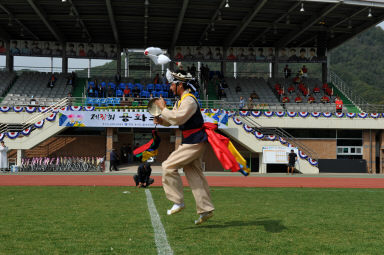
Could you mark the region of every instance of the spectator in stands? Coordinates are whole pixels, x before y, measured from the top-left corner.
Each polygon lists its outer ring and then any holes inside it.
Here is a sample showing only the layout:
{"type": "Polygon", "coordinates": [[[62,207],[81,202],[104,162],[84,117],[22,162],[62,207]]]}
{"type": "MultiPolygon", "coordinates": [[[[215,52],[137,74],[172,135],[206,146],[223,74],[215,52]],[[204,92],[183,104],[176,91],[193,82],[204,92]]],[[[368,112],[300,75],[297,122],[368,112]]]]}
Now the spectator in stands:
{"type": "Polygon", "coordinates": [[[84,48],[84,43],[83,45],[82,43],[78,45],[79,49],[78,52],[78,56],[82,57],[86,57],[87,56],[86,52],[84,48]]]}
{"type": "Polygon", "coordinates": [[[43,53],[42,54],[46,56],[51,56],[52,54],[52,48],[51,50],[49,42],[45,42],[44,45],[43,53]]]}
{"type": "Polygon", "coordinates": [[[241,86],[240,88],[239,84],[237,84],[235,89],[236,93],[241,92],[241,86]]]}
{"type": "Polygon", "coordinates": [[[133,86],[132,92],[134,97],[136,97],[140,94],[140,90],[139,87],[135,86],[134,88],[133,86]]]}
{"type": "Polygon", "coordinates": [[[93,43],[92,45],[91,43],[89,44],[88,45],[87,57],[92,58],[96,56],[94,49],[93,43]]]}
{"type": "Polygon", "coordinates": [[[258,48],[258,53],[256,57],[256,60],[259,60],[262,61],[260,60],[264,61],[265,60],[265,56],[263,52],[263,48],[258,48]]]}
{"type": "Polygon", "coordinates": [[[117,52],[115,50],[115,45],[111,44],[110,46],[110,50],[109,55],[108,53],[109,58],[114,59],[117,57],[117,52]]]}
{"type": "Polygon", "coordinates": [[[249,58],[245,55],[244,50],[244,48],[239,48],[239,53],[237,57],[238,60],[246,60],[249,58]]]}
{"type": "Polygon", "coordinates": [[[115,75],[115,80],[116,84],[119,84],[121,80],[121,76],[120,72],[117,72],[115,75]]]}
{"type": "Polygon", "coordinates": [[[306,61],[308,60],[306,56],[306,49],[302,48],[300,50],[300,54],[298,58],[299,61],[306,61]]]}
{"type": "Polygon", "coordinates": [[[87,90],[88,97],[94,97],[95,95],[95,90],[94,85],[89,85],[88,89],[87,90]]]}
{"type": "Polygon", "coordinates": [[[245,100],[242,96],[240,96],[239,109],[243,109],[245,106],[246,101],[245,100]]]}
{"type": "Polygon", "coordinates": [[[115,91],[110,85],[108,86],[107,95],[109,97],[114,97],[115,95],[115,91]]]}
{"type": "Polygon", "coordinates": [[[4,171],[8,170],[8,160],[7,156],[8,148],[5,144],[6,143],[2,140],[0,143],[0,171],[4,171]]]}
{"type": "Polygon", "coordinates": [[[33,106],[38,104],[38,103],[34,97],[33,95],[31,96],[30,105],[32,105],[33,106]]]}
{"type": "Polygon", "coordinates": [[[295,99],[295,103],[302,103],[303,99],[302,98],[298,93],[295,99]]]}
{"type": "Polygon", "coordinates": [[[248,99],[247,108],[248,110],[252,110],[254,107],[253,99],[251,97],[249,98],[248,99]]]}
{"type": "Polygon", "coordinates": [[[342,113],[343,107],[343,102],[338,95],[335,100],[336,108],[336,112],[338,113],[342,113]]]}
{"type": "Polygon", "coordinates": [[[0,40],[0,53],[4,54],[6,51],[5,44],[3,40],[0,40]]]}
{"type": "Polygon", "coordinates": [[[48,83],[48,87],[52,89],[54,86],[57,79],[53,73],[52,74],[48,83]]]}
{"type": "Polygon", "coordinates": [[[150,177],[152,171],[151,167],[149,163],[143,163],[138,167],[137,174],[133,176],[133,178],[136,184],[136,186],[139,186],[139,188],[146,188],[150,185],[154,183],[154,179],[150,177]]]}
{"type": "Polygon", "coordinates": [[[33,47],[31,51],[31,55],[35,56],[39,56],[42,55],[42,51],[39,47],[39,46],[38,42],[34,41],[36,42],[33,42],[33,47]]]}
{"type": "MultiPolygon", "coordinates": [[[[191,69],[191,75],[194,77],[196,77],[196,68],[193,62],[191,69]]],[[[163,84],[165,84],[164,82],[163,84]]]]}
{"type": "Polygon", "coordinates": [[[306,78],[308,77],[308,70],[306,66],[304,64],[302,68],[301,67],[302,76],[306,78]]]}
{"type": "Polygon", "coordinates": [[[153,83],[154,84],[159,84],[160,82],[160,78],[158,72],[154,78],[153,83]]]}
{"type": "Polygon", "coordinates": [[[215,47],[215,54],[214,59],[218,60],[222,60],[223,58],[221,51],[221,49],[217,47],[216,49],[215,47]]]}
{"type": "Polygon", "coordinates": [[[117,167],[119,158],[115,151],[116,150],[112,148],[111,152],[110,153],[110,169],[111,173],[113,171],[112,168],[116,169],[114,170],[117,171],[118,171],[118,168],[117,167]]]}
{"type": "Polygon", "coordinates": [[[153,98],[153,93],[150,93],[149,99],[153,99],[154,97],[153,98]]]}
{"type": "Polygon", "coordinates": [[[250,95],[250,97],[252,100],[257,99],[259,98],[255,91],[253,89],[253,91],[250,95]]]}
{"type": "Polygon", "coordinates": [[[325,95],[321,98],[321,102],[324,103],[329,103],[330,101],[329,97],[326,95],[325,95]]]}
{"type": "Polygon", "coordinates": [[[97,57],[105,59],[109,56],[108,55],[106,51],[105,52],[104,44],[100,44],[100,48],[98,52],[97,53],[97,57]]]}
{"type": "Polygon", "coordinates": [[[313,93],[320,93],[320,87],[317,85],[316,84],[313,90],[313,93]]]}
{"type": "Polygon", "coordinates": [[[125,88],[123,92],[125,98],[126,96],[126,98],[129,97],[129,95],[131,92],[128,86],[125,86],[125,88]]]}
{"type": "Polygon", "coordinates": [[[12,45],[10,49],[10,54],[14,56],[16,55],[20,55],[20,51],[18,47],[17,46],[17,41],[12,41],[12,45]]]}
{"type": "Polygon", "coordinates": [[[53,51],[53,55],[56,56],[62,56],[62,52],[61,45],[58,41],[57,43],[56,41],[55,46],[56,47],[53,51]]]}
{"type": "Polygon", "coordinates": [[[234,50],[231,46],[231,48],[229,48],[228,53],[227,60],[236,60],[236,56],[234,54],[234,50]]]}
{"type": "Polygon", "coordinates": [[[284,61],[288,60],[288,57],[287,53],[286,48],[281,48],[279,52],[279,59],[280,61],[284,61]]]}
{"type": "Polygon", "coordinates": [[[283,71],[284,73],[284,77],[287,78],[291,77],[291,69],[287,66],[289,65],[286,65],[283,71]]]}
{"type": "Polygon", "coordinates": [[[181,47],[176,47],[175,49],[176,53],[174,57],[174,59],[179,60],[183,60],[183,56],[182,52],[181,47]]]}
{"type": "Polygon", "coordinates": [[[256,59],[256,55],[254,53],[254,49],[252,48],[248,48],[248,58],[246,59],[251,60],[255,60],[256,59]]]}
{"type": "Polygon", "coordinates": [[[282,103],[289,103],[290,101],[288,96],[284,94],[282,96],[282,103]]]}
{"type": "Polygon", "coordinates": [[[314,103],[315,101],[315,99],[312,93],[308,98],[307,102],[310,103],[314,103]]]}
{"type": "Polygon", "coordinates": [[[292,84],[288,87],[287,91],[288,89],[288,93],[293,94],[291,93],[295,92],[295,88],[293,84],[292,84]]]}
{"type": "Polygon", "coordinates": [[[161,84],[167,84],[168,82],[166,78],[164,73],[162,73],[161,82],[161,84]]]}
{"type": "Polygon", "coordinates": [[[103,98],[104,96],[104,92],[103,94],[104,90],[103,88],[99,83],[96,87],[95,85],[97,91],[97,95],[99,98],[103,98]]]}
{"type": "Polygon", "coordinates": [[[267,59],[271,61],[273,61],[275,57],[274,50],[273,48],[268,48],[267,59]]]}
{"type": "Polygon", "coordinates": [[[186,47],[186,52],[184,56],[184,60],[188,60],[190,61],[194,59],[194,57],[191,53],[191,49],[190,47],[186,47]]]}
{"type": "Polygon", "coordinates": [[[305,96],[309,96],[310,93],[308,88],[306,87],[304,87],[302,91],[303,95],[305,96]]]}
{"type": "Polygon", "coordinates": [[[290,58],[289,56],[288,61],[298,61],[298,56],[296,54],[296,50],[295,48],[291,48],[290,51],[290,58]]]}
{"type": "Polygon", "coordinates": [[[66,53],[66,54],[68,57],[72,57],[76,56],[76,53],[74,49],[74,45],[75,44],[71,43],[68,45],[68,49],[66,53]]]}
{"type": "Polygon", "coordinates": [[[21,55],[28,56],[32,53],[31,52],[28,45],[28,41],[24,41],[24,46],[21,50],[21,55]]]}
{"type": "Polygon", "coordinates": [[[322,87],[322,88],[324,91],[325,92],[328,87],[328,84],[326,83],[324,83],[322,87]]]}
{"type": "Polygon", "coordinates": [[[296,85],[300,83],[300,79],[299,75],[296,75],[293,79],[293,83],[296,85]]]}
{"type": "Polygon", "coordinates": [[[309,58],[307,59],[310,61],[317,61],[318,59],[317,57],[315,48],[311,48],[309,52],[310,54],[309,58]]]}
{"type": "Polygon", "coordinates": [[[70,93],[68,93],[67,96],[68,101],[66,102],[68,102],[68,106],[72,106],[72,100],[73,102],[72,98],[72,94],[70,93]]]}

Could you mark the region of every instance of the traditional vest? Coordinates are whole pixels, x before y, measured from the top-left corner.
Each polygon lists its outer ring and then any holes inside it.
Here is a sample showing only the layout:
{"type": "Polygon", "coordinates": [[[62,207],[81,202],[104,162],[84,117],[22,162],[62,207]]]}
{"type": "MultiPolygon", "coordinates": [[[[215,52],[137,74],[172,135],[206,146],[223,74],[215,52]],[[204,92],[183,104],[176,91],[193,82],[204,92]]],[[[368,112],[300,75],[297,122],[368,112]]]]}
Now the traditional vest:
{"type": "Polygon", "coordinates": [[[183,95],[177,104],[177,108],[179,108],[181,103],[187,96],[191,96],[195,101],[198,107],[197,107],[196,111],[188,121],[182,125],[178,126],[182,132],[182,144],[193,144],[200,143],[206,141],[207,141],[207,137],[206,133],[203,129],[204,120],[202,116],[198,102],[196,98],[193,94],[188,93],[183,95]]]}

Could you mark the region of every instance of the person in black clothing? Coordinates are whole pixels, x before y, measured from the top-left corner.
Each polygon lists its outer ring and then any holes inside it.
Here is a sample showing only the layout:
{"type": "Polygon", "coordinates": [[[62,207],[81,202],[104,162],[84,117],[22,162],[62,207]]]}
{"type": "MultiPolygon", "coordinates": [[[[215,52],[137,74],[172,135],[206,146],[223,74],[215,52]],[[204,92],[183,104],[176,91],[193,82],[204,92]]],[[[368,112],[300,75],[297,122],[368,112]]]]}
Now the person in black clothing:
{"type": "Polygon", "coordinates": [[[110,154],[110,170],[112,173],[112,168],[113,168],[116,170],[114,171],[118,171],[117,165],[118,163],[118,156],[115,151],[113,148],[110,154]]]}
{"type": "Polygon", "coordinates": [[[137,186],[144,188],[145,188],[154,183],[154,179],[150,177],[152,171],[151,167],[149,163],[143,163],[145,164],[141,164],[138,168],[137,174],[133,176],[133,178],[137,186]]]}
{"type": "Polygon", "coordinates": [[[292,176],[294,171],[295,165],[296,160],[297,162],[297,154],[293,152],[295,151],[292,149],[290,153],[288,155],[288,166],[287,170],[289,175],[290,171],[291,168],[291,170],[292,176]]]}

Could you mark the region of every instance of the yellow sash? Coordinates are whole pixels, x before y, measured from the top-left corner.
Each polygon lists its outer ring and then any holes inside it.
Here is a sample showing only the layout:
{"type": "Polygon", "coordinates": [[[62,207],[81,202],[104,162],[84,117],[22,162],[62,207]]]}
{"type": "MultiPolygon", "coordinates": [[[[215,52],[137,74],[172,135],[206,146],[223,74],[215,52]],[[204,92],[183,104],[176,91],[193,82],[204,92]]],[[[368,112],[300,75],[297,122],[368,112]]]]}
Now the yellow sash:
{"type": "Polygon", "coordinates": [[[191,93],[188,93],[184,94],[178,102],[177,104],[177,108],[179,108],[181,103],[184,98],[188,96],[192,96],[196,101],[197,102],[198,102],[197,98],[192,94],[191,93]]]}

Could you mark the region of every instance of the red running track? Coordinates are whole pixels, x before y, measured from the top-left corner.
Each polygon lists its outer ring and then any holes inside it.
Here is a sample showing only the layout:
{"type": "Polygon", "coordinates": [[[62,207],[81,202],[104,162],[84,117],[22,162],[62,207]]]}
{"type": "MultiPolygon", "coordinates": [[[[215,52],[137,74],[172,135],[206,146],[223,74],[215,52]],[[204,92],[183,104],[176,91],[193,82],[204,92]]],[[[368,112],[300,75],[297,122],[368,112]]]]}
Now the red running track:
{"type": "MultiPolygon", "coordinates": [[[[347,178],[315,177],[254,177],[224,176],[206,176],[210,186],[233,187],[305,187],[328,188],[384,188],[384,178],[347,178]]],[[[0,186],[135,186],[132,176],[126,175],[0,175],[0,186]]],[[[154,186],[161,186],[161,176],[154,176],[155,181],[154,186]]],[[[182,177],[184,185],[188,185],[185,177],[182,177]]]]}

